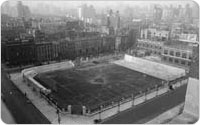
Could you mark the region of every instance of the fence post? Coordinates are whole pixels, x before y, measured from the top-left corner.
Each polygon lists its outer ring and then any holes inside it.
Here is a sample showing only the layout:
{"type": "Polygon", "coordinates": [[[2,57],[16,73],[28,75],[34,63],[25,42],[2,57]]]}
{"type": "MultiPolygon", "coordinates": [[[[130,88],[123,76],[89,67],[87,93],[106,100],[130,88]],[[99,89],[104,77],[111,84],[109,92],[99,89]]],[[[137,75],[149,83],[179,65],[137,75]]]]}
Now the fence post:
{"type": "Polygon", "coordinates": [[[60,112],[57,108],[56,114],[57,112],[58,118],[58,123],[60,124],[61,121],[60,112]]]}
{"type": "Polygon", "coordinates": [[[147,94],[148,90],[146,90],[145,93],[145,102],[147,99],[147,94]]]}
{"type": "Polygon", "coordinates": [[[158,85],[154,86],[156,87],[156,96],[158,96],[158,85]]]}
{"type": "Polygon", "coordinates": [[[89,115],[91,111],[89,110],[91,109],[88,109],[88,113],[89,115]]]}
{"type": "Polygon", "coordinates": [[[118,114],[120,111],[120,101],[118,101],[118,114]]]}
{"type": "Polygon", "coordinates": [[[134,106],[134,95],[132,93],[132,106],[134,106]]]}
{"type": "Polygon", "coordinates": [[[99,114],[99,118],[101,121],[101,114],[103,106],[101,104],[99,114]]]}
{"type": "Polygon", "coordinates": [[[82,106],[82,114],[85,115],[86,113],[86,107],[84,106],[82,106]]]}
{"type": "Polygon", "coordinates": [[[72,113],[71,109],[71,105],[68,105],[68,111],[70,115],[72,113]]]}

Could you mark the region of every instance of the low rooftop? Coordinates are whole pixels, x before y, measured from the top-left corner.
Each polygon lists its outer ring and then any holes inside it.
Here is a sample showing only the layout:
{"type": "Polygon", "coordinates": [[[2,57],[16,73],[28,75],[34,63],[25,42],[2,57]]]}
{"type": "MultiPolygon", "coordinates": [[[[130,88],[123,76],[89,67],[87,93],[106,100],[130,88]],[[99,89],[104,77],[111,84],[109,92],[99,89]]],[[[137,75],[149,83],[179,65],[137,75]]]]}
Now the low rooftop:
{"type": "Polygon", "coordinates": [[[129,68],[139,72],[141,72],[154,77],[157,78],[164,80],[169,81],[179,78],[186,75],[185,70],[180,68],[178,68],[163,64],[147,60],[135,57],[129,55],[125,55],[124,60],[120,60],[113,63],[129,68]]]}
{"type": "Polygon", "coordinates": [[[178,49],[189,51],[192,51],[193,47],[190,43],[182,41],[173,41],[171,42],[166,42],[164,43],[165,47],[168,47],[178,49]]]}

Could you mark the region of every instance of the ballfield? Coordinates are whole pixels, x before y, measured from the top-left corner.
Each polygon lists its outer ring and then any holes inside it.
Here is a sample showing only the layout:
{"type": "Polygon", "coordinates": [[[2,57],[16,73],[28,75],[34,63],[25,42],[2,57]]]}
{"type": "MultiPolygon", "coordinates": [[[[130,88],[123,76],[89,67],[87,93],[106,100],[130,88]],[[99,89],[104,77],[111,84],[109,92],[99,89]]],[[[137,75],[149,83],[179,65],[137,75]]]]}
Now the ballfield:
{"type": "Polygon", "coordinates": [[[64,70],[60,70],[39,74],[34,77],[36,80],[44,86],[54,91],[48,96],[57,102],[58,107],[64,110],[67,110],[67,108],[70,104],[72,107],[72,114],[77,113],[82,113],[82,110],[78,111],[77,110],[82,108],[82,106],[86,106],[87,112],[91,113],[95,111],[100,109],[100,105],[104,107],[120,101],[124,99],[131,98],[131,96],[135,96],[141,93],[145,93],[148,89],[152,89],[161,86],[162,80],[144,74],[115,64],[99,64],[91,66],[75,68],[64,70]],[[74,105],[77,108],[73,108],[74,105]]]}
{"type": "Polygon", "coordinates": [[[188,78],[184,70],[179,68],[172,67],[131,56],[125,54],[124,59],[112,61],[107,61],[103,62],[98,60],[92,61],[77,65],[71,61],[35,67],[23,70],[21,75],[15,76],[11,76],[14,82],[23,92],[27,92],[27,96],[31,99],[36,107],[48,118],[51,123],[94,123],[99,122],[123,111],[131,108],[146,101],[168,92],[181,86],[187,84],[188,78]],[[21,79],[23,83],[19,83],[21,79]],[[42,102],[43,106],[40,106],[42,102]],[[146,68],[144,68],[146,64],[146,68]]]}

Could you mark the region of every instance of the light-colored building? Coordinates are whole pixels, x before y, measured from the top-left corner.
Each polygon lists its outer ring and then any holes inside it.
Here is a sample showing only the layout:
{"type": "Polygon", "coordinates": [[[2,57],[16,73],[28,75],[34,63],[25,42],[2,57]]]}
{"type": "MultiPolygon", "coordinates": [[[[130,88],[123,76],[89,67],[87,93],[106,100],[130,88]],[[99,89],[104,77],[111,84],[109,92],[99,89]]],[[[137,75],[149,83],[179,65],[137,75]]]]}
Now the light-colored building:
{"type": "Polygon", "coordinates": [[[171,44],[167,44],[163,46],[162,59],[164,61],[178,65],[182,66],[187,67],[191,65],[192,55],[192,46],[190,46],[186,43],[174,42],[171,44]]]}
{"type": "Polygon", "coordinates": [[[86,23],[93,23],[94,21],[94,20],[96,13],[95,8],[91,5],[92,6],[88,6],[85,4],[79,7],[78,8],[78,16],[79,20],[81,20],[85,22],[86,23]]]}
{"type": "Polygon", "coordinates": [[[146,50],[144,51],[157,55],[161,55],[163,47],[163,42],[155,41],[153,41],[145,39],[138,39],[138,41],[137,45],[138,49],[142,50],[146,50]]]}
{"type": "Polygon", "coordinates": [[[152,39],[160,41],[167,41],[169,38],[169,31],[156,29],[157,28],[150,28],[146,29],[141,29],[141,36],[139,36],[143,39],[152,39]]]}

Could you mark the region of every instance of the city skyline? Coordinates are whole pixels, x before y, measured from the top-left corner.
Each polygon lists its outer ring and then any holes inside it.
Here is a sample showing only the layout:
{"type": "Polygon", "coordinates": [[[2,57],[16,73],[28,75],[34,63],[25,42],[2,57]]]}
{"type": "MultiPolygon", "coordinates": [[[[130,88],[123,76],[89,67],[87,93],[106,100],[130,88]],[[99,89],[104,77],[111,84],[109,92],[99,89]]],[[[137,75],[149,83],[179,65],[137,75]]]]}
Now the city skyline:
{"type": "MultiPolygon", "coordinates": [[[[180,1],[158,1],[160,2],[153,0],[155,1],[106,1],[106,6],[105,3],[104,5],[105,1],[24,1],[22,0],[23,4],[28,6],[33,14],[37,12],[37,9],[41,9],[42,6],[43,7],[47,7],[53,10],[58,10],[64,13],[71,9],[76,9],[80,6],[86,4],[89,6],[91,5],[94,6],[94,7],[98,13],[100,13],[106,9],[110,8],[110,9],[122,11],[125,10],[122,8],[133,7],[137,6],[143,8],[143,7],[147,7],[146,9],[153,5],[159,5],[163,7],[172,5],[174,7],[178,7],[178,5],[180,5],[184,8],[186,4],[189,4],[191,6],[189,7],[196,6],[196,4],[194,1],[184,0],[186,1],[181,1],[181,4],[180,1]],[[39,6],[40,8],[38,8],[39,6]]],[[[17,1],[7,1],[9,2],[11,6],[15,6],[17,1]]],[[[3,2],[2,5],[4,4],[3,2]]]]}

